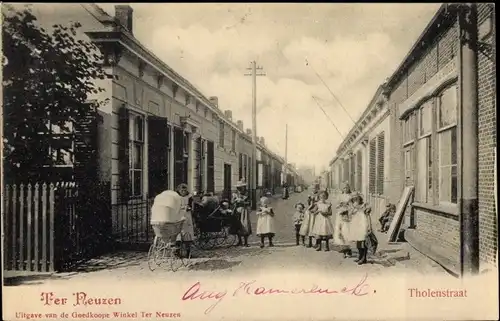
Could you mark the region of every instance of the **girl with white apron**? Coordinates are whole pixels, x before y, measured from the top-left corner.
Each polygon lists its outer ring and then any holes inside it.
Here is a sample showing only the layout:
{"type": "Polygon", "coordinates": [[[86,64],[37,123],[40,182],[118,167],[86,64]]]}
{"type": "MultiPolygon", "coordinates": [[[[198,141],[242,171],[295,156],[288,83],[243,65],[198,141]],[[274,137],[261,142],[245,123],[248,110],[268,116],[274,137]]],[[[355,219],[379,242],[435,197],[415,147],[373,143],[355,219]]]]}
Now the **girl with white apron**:
{"type": "Polygon", "coordinates": [[[316,208],[314,213],[315,217],[314,225],[312,229],[312,233],[316,239],[316,250],[321,252],[321,245],[322,241],[325,241],[325,251],[330,251],[329,242],[332,237],[333,233],[333,225],[331,221],[332,211],[332,204],[328,200],[328,194],[325,190],[319,194],[319,200],[316,204],[316,208]]]}
{"type": "Polygon", "coordinates": [[[305,247],[310,248],[313,246],[312,243],[313,236],[314,236],[311,232],[314,225],[315,216],[310,212],[313,210],[316,203],[319,199],[318,198],[318,191],[315,187],[314,194],[310,196],[309,195],[308,203],[308,207],[305,212],[303,221],[299,234],[304,237],[308,237],[309,239],[308,245],[305,247]]]}
{"type": "Polygon", "coordinates": [[[344,254],[344,258],[352,257],[352,252],[349,245],[350,241],[349,237],[350,217],[350,211],[349,206],[350,196],[351,190],[349,184],[345,183],[342,193],[339,196],[335,221],[333,239],[334,244],[340,247],[340,252],[344,254]]]}
{"type": "Polygon", "coordinates": [[[256,234],[261,237],[261,242],[260,247],[263,248],[264,246],[264,241],[266,237],[269,239],[269,247],[274,247],[272,240],[275,234],[275,221],[273,208],[269,206],[269,197],[262,197],[260,200],[260,207],[256,213],[258,217],[257,223],[256,234]]]}
{"type": "Polygon", "coordinates": [[[367,254],[368,250],[366,244],[366,240],[370,231],[371,225],[370,217],[367,214],[367,208],[364,203],[361,194],[354,192],[351,197],[352,211],[350,226],[350,240],[355,241],[358,251],[358,258],[356,261],[359,265],[367,263],[367,254]]]}

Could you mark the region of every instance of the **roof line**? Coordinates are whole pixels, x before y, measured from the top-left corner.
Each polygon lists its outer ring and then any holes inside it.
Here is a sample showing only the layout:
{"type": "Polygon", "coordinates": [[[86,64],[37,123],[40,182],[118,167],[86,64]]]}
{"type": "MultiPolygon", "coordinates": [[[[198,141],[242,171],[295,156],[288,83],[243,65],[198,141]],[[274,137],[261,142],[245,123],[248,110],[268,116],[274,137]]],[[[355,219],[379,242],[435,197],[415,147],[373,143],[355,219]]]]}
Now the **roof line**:
{"type": "Polygon", "coordinates": [[[390,88],[393,83],[403,68],[408,62],[413,55],[414,52],[419,45],[422,41],[422,40],[428,36],[430,30],[435,24],[439,17],[446,11],[450,4],[443,3],[438,9],[431,20],[420,35],[402,61],[388,79],[387,84],[390,88]]]}

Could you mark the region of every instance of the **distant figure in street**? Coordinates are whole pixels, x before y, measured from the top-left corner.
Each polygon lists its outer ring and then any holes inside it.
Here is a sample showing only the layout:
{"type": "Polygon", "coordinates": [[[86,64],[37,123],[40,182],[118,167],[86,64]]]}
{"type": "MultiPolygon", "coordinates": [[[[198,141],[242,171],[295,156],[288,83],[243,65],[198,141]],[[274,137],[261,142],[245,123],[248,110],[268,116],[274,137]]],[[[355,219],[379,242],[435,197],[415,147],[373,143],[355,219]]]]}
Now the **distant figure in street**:
{"type": "Polygon", "coordinates": [[[337,208],[337,212],[335,220],[333,240],[333,244],[340,246],[340,252],[344,254],[344,258],[348,258],[352,256],[352,252],[349,245],[350,241],[349,239],[350,215],[349,207],[350,205],[350,198],[351,190],[350,185],[346,182],[339,197],[337,208]]]}
{"type": "Polygon", "coordinates": [[[349,232],[350,236],[349,239],[356,242],[356,246],[358,251],[358,257],[356,261],[359,265],[367,263],[367,255],[368,251],[367,247],[366,240],[371,231],[371,222],[370,217],[367,213],[366,208],[362,195],[358,192],[353,192],[351,195],[350,201],[352,205],[351,210],[351,219],[349,232]]]}
{"type": "Polygon", "coordinates": [[[275,214],[273,208],[269,205],[270,201],[270,197],[265,196],[260,199],[260,206],[256,213],[258,217],[257,223],[256,234],[261,237],[261,242],[260,247],[263,248],[265,239],[267,237],[269,241],[269,248],[274,246],[272,240],[275,234],[275,217],[274,219],[275,214]]]}
{"type": "Polygon", "coordinates": [[[312,240],[314,236],[311,232],[312,232],[312,228],[314,224],[315,215],[312,214],[312,210],[313,210],[315,206],[317,201],[319,201],[319,190],[316,185],[313,190],[313,194],[308,197],[308,206],[305,212],[304,219],[302,226],[301,226],[299,234],[304,237],[308,236],[309,240],[307,247],[309,248],[313,247],[312,240]]]}
{"type": "Polygon", "coordinates": [[[329,195],[326,191],[322,191],[319,195],[319,201],[317,202],[313,213],[315,216],[314,224],[312,229],[312,233],[316,239],[316,250],[321,252],[321,247],[322,241],[325,241],[325,251],[330,251],[329,242],[333,235],[333,225],[331,221],[331,217],[333,213],[332,208],[332,204],[328,200],[329,195]]]}
{"type": "Polygon", "coordinates": [[[250,201],[247,195],[246,183],[243,179],[236,184],[237,192],[233,197],[232,202],[235,206],[235,214],[240,224],[238,231],[238,246],[244,246],[248,247],[248,238],[252,233],[252,229],[250,219],[250,201]]]}
{"type": "Polygon", "coordinates": [[[283,183],[283,193],[282,198],[285,200],[289,198],[289,192],[288,185],[285,181],[285,183],[283,183]]]}
{"type": "Polygon", "coordinates": [[[394,217],[396,212],[396,206],[393,204],[387,204],[386,209],[379,219],[379,222],[381,226],[380,231],[384,233],[386,233],[387,232],[394,217]]]}
{"type": "Polygon", "coordinates": [[[305,246],[305,236],[301,236],[299,232],[300,232],[301,226],[304,220],[304,216],[305,206],[304,204],[299,202],[295,206],[296,211],[294,214],[293,218],[293,222],[295,227],[296,237],[296,244],[298,247],[299,243],[299,239],[301,239],[303,245],[305,246]]]}

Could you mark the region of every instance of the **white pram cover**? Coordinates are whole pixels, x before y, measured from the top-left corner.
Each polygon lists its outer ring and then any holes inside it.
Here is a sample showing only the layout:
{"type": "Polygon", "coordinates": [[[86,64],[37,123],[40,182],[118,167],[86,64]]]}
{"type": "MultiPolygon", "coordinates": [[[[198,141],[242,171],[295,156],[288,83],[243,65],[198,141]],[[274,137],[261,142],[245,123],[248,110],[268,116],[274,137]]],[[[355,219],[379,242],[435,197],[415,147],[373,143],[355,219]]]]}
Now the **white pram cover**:
{"type": "Polygon", "coordinates": [[[182,198],[176,191],[168,190],[161,193],[155,197],[153,205],[151,211],[151,224],[168,223],[175,223],[184,220],[184,216],[181,212],[181,208],[182,198]]]}

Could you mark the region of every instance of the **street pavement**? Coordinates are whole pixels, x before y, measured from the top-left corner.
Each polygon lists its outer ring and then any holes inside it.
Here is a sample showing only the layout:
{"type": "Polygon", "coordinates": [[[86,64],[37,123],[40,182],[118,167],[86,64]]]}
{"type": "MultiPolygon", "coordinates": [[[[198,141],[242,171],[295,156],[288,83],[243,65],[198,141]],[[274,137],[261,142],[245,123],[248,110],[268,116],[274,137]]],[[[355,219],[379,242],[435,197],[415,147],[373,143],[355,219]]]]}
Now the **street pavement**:
{"type": "MultiPolygon", "coordinates": [[[[420,274],[447,274],[439,266],[418,253],[410,251],[406,245],[389,245],[385,239],[385,235],[379,234],[379,254],[369,258],[369,263],[364,265],[357,265],[354,261],[355,257],[347,259],[332,246],[330,252],[319,251],[295,245],[295,233],[292,217],[294,213],[294,206],[298,201],[307,202],[308,191],[291,194],[289,199],[274,198],[271,204],[276,212],[275,225],[277,230],[274,240],[275,247],[269,248],[266,239],[266,248],[259,248],[260,240],[255,234],[249,238],[250,247],[225,247],[204,251],[196,251],[188,265],[172,273],[167,267],[161,266],[154,271],[149,270],[147,260],[147,252],[115,252],[92,260],[81,266],[78,272],[60,274],[32,279],[37,283],[66,281],[70,279],[78,281],[103,278],[107,280],[128,278],[129,279],[149,277],[162,278],[169,278],[175,273],[176,278],[180,278],[194,275],[205,276],[211,275],[215,276],[230,272],[235,275],[248,272],[261,273],[271,270],[277,270],[290,268],[312,270],[338,274],[367,272],[372,275],[389,276],[397,273],[416,272],[420,274]]],[[[30,284],[29,278],[12,278],[9,284],[30,284]]],[[[256,229],[256,217],[252,214],[252,224],[254,234],[256,229]]]]}

